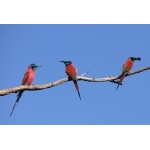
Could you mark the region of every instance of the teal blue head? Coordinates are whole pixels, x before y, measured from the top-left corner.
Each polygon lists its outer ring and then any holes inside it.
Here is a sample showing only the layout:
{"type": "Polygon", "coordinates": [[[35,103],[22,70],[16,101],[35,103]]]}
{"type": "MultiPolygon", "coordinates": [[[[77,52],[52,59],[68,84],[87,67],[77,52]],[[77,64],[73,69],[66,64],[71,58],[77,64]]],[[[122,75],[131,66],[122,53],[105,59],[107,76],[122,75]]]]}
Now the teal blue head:
{"type": "Polygon", "coordinates": [[[59,61],[65,64],[67,66],[73,63],[70,61],[59,61]]]}
{"type": "Polygon", "coordinates": [[[42,66],[34,64],[31,64],[30,67],[34,70],[38,69],[36,68],[38,67],[42,67],[42,66]]]}

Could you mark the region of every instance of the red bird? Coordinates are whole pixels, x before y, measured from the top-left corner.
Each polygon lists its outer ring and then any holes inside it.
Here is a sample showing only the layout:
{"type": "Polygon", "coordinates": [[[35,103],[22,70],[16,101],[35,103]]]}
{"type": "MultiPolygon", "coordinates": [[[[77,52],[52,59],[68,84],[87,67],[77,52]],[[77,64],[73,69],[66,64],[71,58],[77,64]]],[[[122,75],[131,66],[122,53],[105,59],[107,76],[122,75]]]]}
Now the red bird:
{"type": "MultiPolygon", "coordinates": [[[[35,75],[35,69],[36,71],[37,67],[41,67],[42,66],[38,66],[34,64],[30,64],[32,65],[28,66],[28,69],[24,75],[24,77],[22,81],[22,85],[29,85],[27,86],[31,85],[31,84],[33,80],[35,75]]],[[[21,92],[20,90],[17,96],[17,99],[15,103],[11,113],[10,116],[11,116],[15,107],[18,103],[24,91],[23,89],[21,92]]]]}
{"type": "Polygon", "coordinates": [[[81,101],[81,98],[78,85],[77,82],[77,73],[75,67],[73,66],[71,61],[59,61],[65,64],[66,66],[66,73],[69,77],[69,78],[73,80],[75,87],[78,92],[78,94],[81,101]]]}
{"type": "Polygon", "coordinates": [[[119,79],[119,83],[116,89],[117,90],[119,86],[122,82],[127,73],[131,70],[133,66],[133,62],[136,60],[141,60],[141,58],[139,57],[135,58],[133,57],[129,57],[128,59],[123,65],[122,69],[122,73],[119,77],[120,81],[119,79]]]}

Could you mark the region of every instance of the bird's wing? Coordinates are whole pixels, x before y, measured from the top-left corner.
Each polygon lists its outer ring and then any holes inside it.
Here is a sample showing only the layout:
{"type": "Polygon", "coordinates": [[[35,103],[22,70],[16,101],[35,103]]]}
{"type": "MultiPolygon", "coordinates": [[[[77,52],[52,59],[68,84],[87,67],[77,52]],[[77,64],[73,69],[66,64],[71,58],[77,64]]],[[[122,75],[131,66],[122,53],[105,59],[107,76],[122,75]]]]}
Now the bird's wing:
{"type": "Polygon", "coordinates": [[[128,72],[128,68],[125,62],[122,67],[122,73],[127,73],[128,72]]]}
{"type": "Polygon", "coordinates": [[[27,81],[29,76],[29,72],[26,72],[24,75],[24,77],[22,81],[22,85],[25,85],[27,81]]]}

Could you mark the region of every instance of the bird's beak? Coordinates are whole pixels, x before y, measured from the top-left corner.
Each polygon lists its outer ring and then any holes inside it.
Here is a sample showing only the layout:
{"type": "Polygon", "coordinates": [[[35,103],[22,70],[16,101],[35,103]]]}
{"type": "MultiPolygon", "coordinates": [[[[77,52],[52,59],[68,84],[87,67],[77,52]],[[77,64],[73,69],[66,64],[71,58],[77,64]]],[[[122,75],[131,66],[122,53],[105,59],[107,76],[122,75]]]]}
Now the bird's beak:
{"type": "Polygon", "coordinates": [[[138,60],[141,61],[141,58],[139,57],[135,58],[134,59],[134,60],[138,60]]]}
{"type": "Polygon", "coordinates": [[[65,63],[65,61],[61,61],[59,62],[65,63]]]}
{"type": "Polygon", "coordinates": [[[41,65],[37,65],[37,67],[43,67],[41,65]]]}

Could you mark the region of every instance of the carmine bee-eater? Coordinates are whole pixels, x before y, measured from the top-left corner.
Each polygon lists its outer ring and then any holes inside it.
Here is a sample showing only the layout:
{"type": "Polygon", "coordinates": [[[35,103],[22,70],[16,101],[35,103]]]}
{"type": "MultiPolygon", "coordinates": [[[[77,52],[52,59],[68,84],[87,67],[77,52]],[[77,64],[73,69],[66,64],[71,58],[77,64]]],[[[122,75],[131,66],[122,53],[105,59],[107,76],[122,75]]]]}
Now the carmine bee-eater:
{"type": "MultiPolygon", "coordinates": [[[[29,65],[27,70],[25,74],[24,75],[22,82],[22,85],[29,85],[27,86],[31,85],[32,82],[35,76],[35,69],[36,71],[37,67],[41,67],[42,66],[38,66],[34,64],[30,64],[32,65],[29,65]]],[[[23,89],[21,92],[20,90],[17,96],[17,99],[12,109],[12,111],[10,115],[11,116],[15,107],[18,103],[24,91],[23,89]]]]}
{"type": "Polygon", "coordinates": [[[77,73],[75,67],[73,66],[71,61],[59,61],[65,64],[66,68],[66,73],[69,77],[69,78],[73,80],[74,84],[79,96],[79,97],[81,101],[81,98],[78,85],[77,82],[77,73]]]}
{"type": "Polygon", "coordinates": [[[131,70],[133,66],[133,62],[136,60],[141,60],[141,58],[140,57],[134,58],[136,57],[129,57],[125,63],[123,65],[122,69],[122,73],[119,77],[120,81],[119,79],[119,83],[116,89],[117,90],[119,86],[122,82],[127,73],[131,70]]]}

